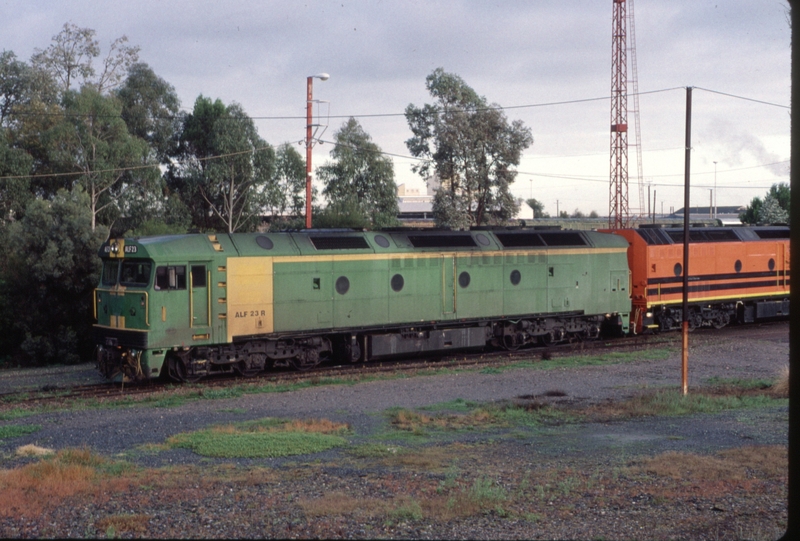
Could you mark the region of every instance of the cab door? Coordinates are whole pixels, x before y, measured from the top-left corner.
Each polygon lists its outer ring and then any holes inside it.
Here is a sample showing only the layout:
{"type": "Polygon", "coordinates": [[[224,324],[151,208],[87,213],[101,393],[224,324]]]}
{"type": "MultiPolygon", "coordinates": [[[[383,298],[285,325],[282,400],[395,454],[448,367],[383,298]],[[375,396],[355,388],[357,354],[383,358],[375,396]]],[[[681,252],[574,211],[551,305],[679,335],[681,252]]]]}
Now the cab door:
{"type": "Polygon", "coordinates": [[[189,285],[190,295],[190,325],[193,330],[193,334],[203,333],[207,333],[210,322],[210,273],[207,262],[192,262],[190,265],[189,285]]]}

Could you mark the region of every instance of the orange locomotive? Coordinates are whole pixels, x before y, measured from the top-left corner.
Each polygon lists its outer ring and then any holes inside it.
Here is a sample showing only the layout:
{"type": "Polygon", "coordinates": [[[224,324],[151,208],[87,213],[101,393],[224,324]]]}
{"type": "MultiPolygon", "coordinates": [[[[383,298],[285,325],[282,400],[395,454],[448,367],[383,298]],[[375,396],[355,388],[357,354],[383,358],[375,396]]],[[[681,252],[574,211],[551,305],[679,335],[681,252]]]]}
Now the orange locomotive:
{"type": "MultiPolygon", "coordinates": [[[[743,323],[789,316],[790,264],[789,228],[781,226],[757,227],[694,227],[690,228],[689,261],[689,327],[710,326],[720,328],[732,322],[743,323]]],[[[683,228],[654,225],[640,225],[639,229],[609,230],[604,231],[622,236],[629,241],[628,260],[631,276],[631,327],[638,333],[648,329],[667,330],[680,328],[682,319],[683,273],[683,228]]]]}

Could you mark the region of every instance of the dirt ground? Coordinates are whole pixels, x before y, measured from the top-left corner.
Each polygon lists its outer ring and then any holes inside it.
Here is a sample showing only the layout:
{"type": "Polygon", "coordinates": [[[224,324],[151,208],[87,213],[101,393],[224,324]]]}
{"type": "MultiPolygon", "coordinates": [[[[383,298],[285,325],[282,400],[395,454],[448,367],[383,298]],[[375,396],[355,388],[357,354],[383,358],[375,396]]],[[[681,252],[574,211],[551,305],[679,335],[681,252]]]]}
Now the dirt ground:
{"type": "MultiPolygon", "coordinates": [[[[663,357],[648,360],[647,355],[604,364],[556,363],[550,368],[460,371],[307,388],[289,391],[112,408],[72,409],[20,417],[2,416],[0,429],[31,430],[1,438],[0,537],[246,537],[608,539],[775,539],[784,532],[786,516],[788,406],[763,388],[764,404],[682,415],[612,416],[616,406],[663,392],[677,394],[680,382],[680,350],[669,343],[663,357]],[[325,419],[348,426],[344,445],[319,452],[275,458],[214,458],[189,449],[164,446],[173,435],[265,418],[325,419]],[[532,403],[553,415],[535,423],[527,421],[451,426],[461,404],[498,404],[532,403]],[[17,449],[27,445],[63,452],[59,459],[19,456],[17,449]],[[399,429],[393,411],[420,414],[409,429],[399,429]],[[77,449],[86,456],[63,456],[64,451],[77,449]],[[424,419],[452,419],[440,426],[424,419]]],[[[788,364],[788,324],[780,323],[743,333],[693,333],[690,343],[690,394],[744,382],[775,380],[788,364]]],[[[0,372],[0,390],[15,383],[41,387],[33,373],[15,374],[0,372]]],[[[63,367],[45,378],[89,380],[92,367],[63,367]]]]}

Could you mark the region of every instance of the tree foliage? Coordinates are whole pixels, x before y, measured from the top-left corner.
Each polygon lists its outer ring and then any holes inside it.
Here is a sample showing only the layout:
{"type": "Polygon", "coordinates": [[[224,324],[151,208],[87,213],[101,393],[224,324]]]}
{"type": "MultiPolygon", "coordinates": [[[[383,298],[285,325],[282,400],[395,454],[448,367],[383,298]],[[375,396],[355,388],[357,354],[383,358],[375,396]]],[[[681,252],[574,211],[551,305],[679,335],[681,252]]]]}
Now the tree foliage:
{"type": "Polygon", "coordinates": [[[169,155],[174,154],[180,127],[180,101],[173,86],[155,74],[147,64],[137,63],[131,66],[124,82],[114,93],[122,104],[121,115],[130,133],[146,141],[160,163],[169,163],[169,155]]]}
{"type": "Polygon", "coordinates": [[[414,168],[424,179],[438,178],[440,185],[435,196],[433,210],[437,225],[455,227],[493,223],[505,223],[517,213],[518,206],[510,191],[523,150],[534,142],[530,131],[520,120],[509,123],[501,108],[480,96],[458,76],[437,68],[426,79],[426,87],[436,102],[419,108],[411,104],[406,108],[405,115],[414,136],[405,142],[411,154],[426,160],[414,168]]]}
{"type": "Polygon", "coordinates": [[[544,211],[544,204],[536,199],[532,198],[526,200],[526,204],[533,210],[533,219],[540,218],[550,218],[549,214],[544,211]]]}
{"type": "Polygon", "coordinates": [[[93,86],[97,92],[103,93],[119,85],[128,69],[138,60],[139,46],[133,47],[126,45],[128,38],[124,35],[111,43],[107,56],[103,59],[100,74],[95,69],[93,60],[101,54],[98,42],[94,39],[95,31],[89,28],[81,28],[71,23],[65,23],[61,31],[52,38],[52,43],[45,50],[36,48],[30,62],[34,67],[44,70],[59,82],[61,91],[66,92],[72,89],[73,84],[77,83],[78,88],[87,85],[93,86]]]}
{"type": "Polygon", "coordinates": [[[397,188],[394,178],[394,171],[391,159],[383,155],[379,146],[374,143],[357,120],[351,117],[334,135],[335,145],[330,154],[332,161],[318,168],[317,175],[325,185],[323,192],[333,209],[348,209],[348,213],[359,213],[364,216],[370,225],[377,228],[396,225],[399,210],[397,200],[397,188]]]}
{"type": "Polygon", "coordinates": [[[265,209],[270,217],[272,224],[278,224],[283,222],[287,214],[292,217],[300,217],[304,215],[305,209],[306,164],[303,156],[289,143],[285,143],[277,148],[274,173],[274,177],[265,189],[265,209]]]}
{"type": "Polygon", "coordinates": [[[746,224],[759,225],[763,225],[779,223],[789,223],[790,217],[790,207],[791,197],[790,186],[785,183],[773,184],[763,199],[758,197],[754,197],[751,202],[739,216],[741,222],[746,224]]]}
{"type": "Polygon", "coordinates": [[[75,184],[80,184],[89,197],[89,206],[92,216],[92,230],[96,228],[98,214],[109,208],[114,210],[112,216],[119,215],[118,201],[126,192],[148,182],[155,182],[159,176],[157,168],[149,159],[149,148],[145,141],[130,134],[124,121],[121,117],[121,104],[115,98],[103,96],[91,87],[85,86],[78,92],[67,92],[64,97],[65,118],[45,134],[50,161],[62,172],[76,172],[76,176],[58,177],[68,179],[62,184],[69,189],[75,184]]]}
{"type": "Polygon", "coordinates": [[[184,164],[181,168],[173,171],[169,182],[170,188],[179,193],[190,211],[194,226],[206,230],[219,230],[231,233],[238,230],[254,230],[265,205],[269,186],[275,177],[275,150],[258,136],[254,123],[238,104],[225,105],[218,99],[214,101],[201,95],[197,99],[192,113],[186,116],[180,138],[179,154],[184,164]]]}
{"type": "Polygon", "coordinates": [[[79,189],[70,192],[62,190],[50,201],[36,199],[29,204],[23,219],[9,224],[0,233],[0,294],[7,312],[0,317],[11,324],[10,333],[15,336],[14,340],[5,339],[7,351],[16,350],[29,362],[75,362],[91,353],[90,332],[93,289],[98,282],[101,263],[96,255],[98,248],[107,237],[107,231],[104,227],[92,228],[87,194],[79,189]]]}

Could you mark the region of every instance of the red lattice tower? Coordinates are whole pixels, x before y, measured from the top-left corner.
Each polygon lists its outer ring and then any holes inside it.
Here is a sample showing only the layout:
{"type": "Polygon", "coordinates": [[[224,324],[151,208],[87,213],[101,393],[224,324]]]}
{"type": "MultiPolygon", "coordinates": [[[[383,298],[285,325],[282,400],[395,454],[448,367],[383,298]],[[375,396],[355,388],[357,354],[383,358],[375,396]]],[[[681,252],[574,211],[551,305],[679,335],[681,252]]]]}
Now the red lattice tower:
{"type": "Polygon", "coordinates": [[[609,202],[609,228],[616,229],[628,227],[630,219],[629,213],[628,192],[627,88],[626,13],[626,0],[613,0],[612,35],[612,70],[611,103],[610,179],[609,202]]]}

